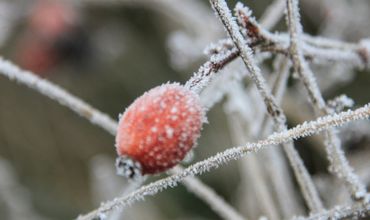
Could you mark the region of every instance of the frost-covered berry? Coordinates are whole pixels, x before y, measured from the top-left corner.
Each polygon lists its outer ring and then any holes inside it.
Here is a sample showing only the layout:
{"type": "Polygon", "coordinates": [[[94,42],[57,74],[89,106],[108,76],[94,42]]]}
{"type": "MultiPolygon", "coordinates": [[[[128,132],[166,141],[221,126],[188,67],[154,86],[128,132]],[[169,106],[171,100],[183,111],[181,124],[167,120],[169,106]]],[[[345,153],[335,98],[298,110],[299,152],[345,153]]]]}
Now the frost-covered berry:
{"type": "Polygon", "coordinates": [[[197,139],[200,135],[202,124],[204,120],[204,112],[198,95],[177,83],[166,84],[153,88],[134,101],[126,110],[120,119],[116,139],[116,146],[119,157],[116,162],[118,173],[127,177],[134,178],[139,172],[141,175],[158,173],[166,170],[178,164],[192,148],[195,144],[197,139]]]}

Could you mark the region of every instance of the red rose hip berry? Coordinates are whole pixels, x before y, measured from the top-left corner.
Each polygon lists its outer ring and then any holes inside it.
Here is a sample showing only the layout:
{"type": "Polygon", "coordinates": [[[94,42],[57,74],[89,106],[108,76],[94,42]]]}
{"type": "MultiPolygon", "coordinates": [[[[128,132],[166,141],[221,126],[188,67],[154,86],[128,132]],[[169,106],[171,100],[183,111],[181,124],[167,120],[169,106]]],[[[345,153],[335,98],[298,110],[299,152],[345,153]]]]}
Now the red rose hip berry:
{"type": "Polygon", "coordinates": [[[116,139],[117,152],[119,156],[116,163],[118,174],[131,178],[147,174],[153,174],[161,172],[173,167],[179,163],[192,148],[195,144],[197,139],[200,135],[202,124],[204,120],[204,112],[198,95],[177,83],[166,84],[153,88],[134,101],[126,110],[120,119],[116,139]]]}

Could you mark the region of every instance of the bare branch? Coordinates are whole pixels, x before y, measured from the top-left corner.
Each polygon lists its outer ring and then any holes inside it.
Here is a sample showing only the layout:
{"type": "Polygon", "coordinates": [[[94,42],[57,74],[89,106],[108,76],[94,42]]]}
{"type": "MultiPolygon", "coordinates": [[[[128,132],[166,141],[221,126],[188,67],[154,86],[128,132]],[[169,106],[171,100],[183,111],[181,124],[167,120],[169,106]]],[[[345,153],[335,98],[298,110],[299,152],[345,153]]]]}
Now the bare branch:
{"type": "Polygon", "coordinates": [[[358,203],[348,206],[337,206],[332,209],[323,211],[318,213],[315,213],[306,218],[304,217],[296,217],[291,220],[312,220],[333,219],[356,219],[360,218],[365,217],[370,214],[370,204],[364,204],[358,203]]]}
{"type": "Polygon", "coordinates": [[[92,123],[102,128],[110,133],[115,136],[117,127],[117,122],[112,119],[106,114],[101,112],[93,107],[82,100],[71,94],[59,86],[28,71],[21,69],[12,63],[0,57],[0,74],[8,78],[35,90],[40,93],[56,101],[60,104],[65,106],[73,111],[79,115],[87,119],[92,123]]]}

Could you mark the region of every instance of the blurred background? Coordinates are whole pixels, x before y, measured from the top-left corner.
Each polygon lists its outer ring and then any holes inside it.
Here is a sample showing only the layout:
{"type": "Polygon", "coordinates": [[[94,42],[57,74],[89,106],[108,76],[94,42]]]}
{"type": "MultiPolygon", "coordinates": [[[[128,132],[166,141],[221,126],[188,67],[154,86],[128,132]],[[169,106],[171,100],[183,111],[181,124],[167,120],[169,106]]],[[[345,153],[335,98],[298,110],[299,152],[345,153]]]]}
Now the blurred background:
{"type": "MultiPolygon", "coordinates": [[[[1,56],[61,86],[116,119],[132,101],[148,89],[169,81],[185,82],[208,59],[203,53],[204,47],[226,36],[223,29],[211,10],[208,1],[190,0],[80,0],[76,1],[38,0],[0,0],[0,46],[1,56]]],[[[0,76],[0,219],[70,219],[95,208],[102,202],[120,194],[126,183],[124,179],[115,175],[114,161],[116,154],[114,147],[114,137],[98,127],[91,124],[68,109],[34,91],[0,76]]],[[[305,31],[312,34],[353,42],[370,36],[370,3],[365,0],[352,2],[343,0],[303,0],[301,4],[302,18],[305,31]]],[[[182,185],[138,203],[124,211],[126,219],[220,219],[217,215],[200,200],[188,192],[182,185]]],[[[315,69],[324,80],[321,84],[325,97],[329,99],[344,93],[353,99],[358,107],[370,101],[370,76],[368,71],[347,68],[338,64],[334,69],[320,66],[315,69]]],[[[192,162],[198,161],[234,145],[225,116],[223,101],[209,111],[208,116],[209,123],[205,125],[192,162]]],[[[210,185],[229,202],[243,211],[246,205],[239,191],[243,186],[237,163],[233,163],[199,177],[210,185]]],[[[358,125],[362,127],[362,132],[347,130],[343,136],[348,158],[362,178],[369,183],[370,148],[369,123],[358,125]]],[[[311,138],[297,142],[297,147],[318,184],[327,181],[327,162],[324,151],[311,138]]],[[[297,110],[288,97],[283,103],[291,126],[311,118],[297,114],[297,110]]],[[[251,8],[257,19],[272,1],[265,0],[255,1],[242,1],[251,8]]],[[[283,18],[272,30],[286,31],[285,22],[283,18]]],[[[265,70],[271,69],[271,62],[266,62],[265,70]]],[[[229,6],[233,7],[237,1],[228,1],[229,6]]],[[[148,181],[164,176],[164,174],[152,177],[148,181]]]]}

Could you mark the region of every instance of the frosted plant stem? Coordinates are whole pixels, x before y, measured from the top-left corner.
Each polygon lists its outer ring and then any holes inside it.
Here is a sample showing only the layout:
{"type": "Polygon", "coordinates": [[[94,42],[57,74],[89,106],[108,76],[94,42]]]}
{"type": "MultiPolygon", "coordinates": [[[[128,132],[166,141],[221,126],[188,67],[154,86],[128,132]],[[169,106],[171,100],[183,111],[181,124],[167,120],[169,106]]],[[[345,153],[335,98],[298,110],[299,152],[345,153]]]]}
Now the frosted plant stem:
{"type": "MultiPolygon", "coordinates": [[[[302,32],[302,27],[300,23],[299,13],[298,0],[287,0],[287,23],[289,28],[290,40],[290,52],[294,68],[299,75],[308,93],[310,100],[312,103],[317,115],[327,114],[331,112],[326,104],[315,79],[315,77],[305,60],[302,54],[300,46],[300,36],[302,32]]],[[[370,198],[367,195],[366,188],[357,175],[353,171],[347,160],[341,147],[341,142],[334,129],[329,129],[326,133],[325,137],[326,139],[326,149],[331,168],[329,170],[336,174],[339,178],[344,180],[349,188],[353,198],[357,200],[363,200],[368,203],[370,198]]]]}
{"type": "Polygon", "coordinates": [[[368,216],[370,213],[370,204],[365,204],[357,203],[352,205],[346,206],[337,206],[332,209],[328,210],[325,210],[318,213],[313,214],[308,217],[296,217],[291,220],[314,220],[333,219],[337,219],[335,220],[344,219],[361,219],[364,217],[368,216]]]}
{"type": "MultiPolygon", "coordinates": [[[[0,57],[0,74],[5,76],[12,80],[16,81],[16,82],[27,86],[32,89],[33,89],[59,103],[60,104],[65,106],[81,116],[87,119],[94,124],[102,128],[112,135],[115,135],[118,126],[117,122],[112,119],[106,114],[94,108],[82,100],[71,94],[59,86],[45,79],[39,77],[31,72],[21,69],[12,63],[0,57]]],[[[136,185],[134,182],[130,186],[136,185]]]]}
{"type": "Polygon", "coordinates": [[[265,139],[254,143],[248,143],[242,146],[230,148],[207,159],[196,163],[187,168],[182,172],[153,182],[138,189],[126,196],[120,197],[102,204],[99,208],[85,215],[77,217],[80,220],[86,220],[93,219],[102,214],[107,213],[115,209],[122,208],[128,205],[143,199],[148,196],[152,196],[170,187],[174,187],[186,177],[191,176],[199,175],[238,159],[250,153],[254,153],[270,145],[276,145],[292,141],[292,140],[312,135],[334,127],[342,126],[349,122],[362,119],[368,119],[370,116],[370,103],[364,106],[355,110],[350,110],[318,118],[314,121],[306,122],[288,130],[285,130],[271,135],[265,139]]]}
{"type": "MultiPolygon", "coordinates": [[[[264,100],[268,112],[273,119],[277,130],[279,131],[283,131],[287,129],[286,124],[286,118],[281,108],[277,104],[274,98],[267,88],[267,85],[263,77],[259,68],[256,64],[252,56],[252,52],[240,32],[235,20],[232,16],[224,0],[210,0],[211,3],[214,9],[219,16],[230,37],[239,51],[240,55],[259,91],[264,100]]],[[[290,162],[306,202],[311,211],[320,211],[323,207],[317,191],[309,174],[304,164],[297,151],[296,151],[292,142],[288,142],[283,145],[285,151],[290,162]]]]}
{"type": "MultiPolygon", "coordinates": [[[[211,188],[206,185],[197,178],[189,176],[183,180],[183,184],[186,186],[187,190],[191,192],[209,205],[210,208],[215,211],[218,215],[224,219],[229,220],[246,220],[246,218],[242,216],[231,206],[211,188]]],[[[181,166],[177,166],[169,171],[172,174],[176,174],[184,172],[184,170],[181,166]]]]}
{"type": "Polygon", "coordinates": [[[12,63],[0,57],[0,74],[18,83],[25,85],[30,88],[35,90],[44,95],[58,102],[58,103],[67,107],[79,115],[87,119],[92,123],[102,128],[110,133],[115,136],[117,127],[117,122],[112,119],[106,114],[101,112],[75,96],[74,96],[59,86],[47,80],[43,79],[36,75],[28,71],[21,69],[12,63]]]}

